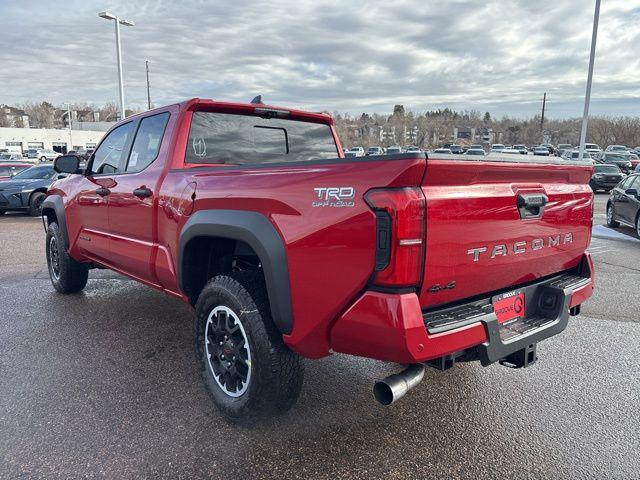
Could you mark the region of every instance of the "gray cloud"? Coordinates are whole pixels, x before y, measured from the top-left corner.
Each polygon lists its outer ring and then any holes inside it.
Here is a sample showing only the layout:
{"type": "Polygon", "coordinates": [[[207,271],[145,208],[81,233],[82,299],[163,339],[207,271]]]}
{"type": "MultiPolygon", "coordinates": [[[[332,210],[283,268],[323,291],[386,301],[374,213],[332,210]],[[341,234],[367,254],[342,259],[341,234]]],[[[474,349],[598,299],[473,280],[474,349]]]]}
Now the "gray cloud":
{"type": "MultiPolygon", "coordinates": [[[[122,27],[126,103],[131,106],[146,105],[144,61],[150,61],[153,102],[160,105],[195,96],[225,100],[247,100],[259,92],[271,103],[317,110],[387,112],[398,102],[418,111],[443,107],[489,110],[495,115],[525,116],[538,112],[543,91],[548,93],[550,117],[579,116],[585,83],[593,10],[593,2],[581,0],[455,0],[434,2],[415,0],[368,2],[298,0],[294,1],[142,1],[108,0],[107,4],[76,0],[51,7],[50,0],[6,0],[0,4],[0,18],[4,18],[0,42],[0,102],[17,103],[32,100],[105,102],[117,99],[113,25],[97,17],[97,12],[106,9],[137,22],[135,28],[122,27]]],[[[636,49],[640,42],[640,1],[609,0],[603,2],[593,94],[593,112],[600,114],[637,114],[640,98],[640,61],[636,49]]]]}

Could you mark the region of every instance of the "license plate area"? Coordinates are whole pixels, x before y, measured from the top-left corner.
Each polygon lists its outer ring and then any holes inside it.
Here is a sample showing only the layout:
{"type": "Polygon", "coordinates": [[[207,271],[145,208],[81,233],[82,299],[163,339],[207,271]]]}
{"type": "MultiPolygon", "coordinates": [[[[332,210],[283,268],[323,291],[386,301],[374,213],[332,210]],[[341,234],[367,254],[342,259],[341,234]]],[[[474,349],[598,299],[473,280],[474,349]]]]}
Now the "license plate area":
{"type": "Polygon", "coordinates": [[[502,324],[520,318],[524,318],[526,314],[525,301],[525,295],[524,290],[514,290],[500,295],[494,296],[492,299],[493,306],[498,322],[502,324]]]}

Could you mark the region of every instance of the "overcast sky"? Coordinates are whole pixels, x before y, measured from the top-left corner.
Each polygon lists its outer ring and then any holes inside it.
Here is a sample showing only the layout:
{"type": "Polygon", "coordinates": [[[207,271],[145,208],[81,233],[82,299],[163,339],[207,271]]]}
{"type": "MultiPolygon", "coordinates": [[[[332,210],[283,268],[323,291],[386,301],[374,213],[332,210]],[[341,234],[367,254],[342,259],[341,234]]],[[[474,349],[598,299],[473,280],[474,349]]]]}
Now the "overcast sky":
{"type": "MultiPolygon", "coordinates": [[[[559,118],[581,115],[587,70],[594,4],[593,0],[480,0],[332,1],[310,0],[130,1],[0,0],[0,103],[12,104],[39,100],[102,103],[118,99],[114,25],[96,15],[104,9],[136,22],[135,27],[122,27],[126,106],[146,106],[144,60],[150,61],[152,102],[159,105],[194,97],[247,101],[260,92],[267,103],[315,110],[389,113],[397,102],[417,112],[440,107],[487,110],[495,115],[528,116],[539,112],[544,91],[548,94],[548,116],[559,118]]],[[[592,113],[631,116],[640,114],[640,0],[603,0],[594,79],[592,113]]]]}

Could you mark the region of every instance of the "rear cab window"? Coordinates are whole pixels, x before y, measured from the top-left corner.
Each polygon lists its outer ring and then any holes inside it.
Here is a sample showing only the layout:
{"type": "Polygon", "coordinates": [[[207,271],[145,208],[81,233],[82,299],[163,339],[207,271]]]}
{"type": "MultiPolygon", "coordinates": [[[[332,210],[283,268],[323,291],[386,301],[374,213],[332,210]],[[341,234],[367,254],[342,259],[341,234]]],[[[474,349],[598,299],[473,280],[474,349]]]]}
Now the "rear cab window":
{"type": "Polygon", "coordinates": [[[281,118],[264,118],[259,116],[201,111],[195,111],[192,118],[184,162],[194,164],[224,164],[235,165],[308,161],[337,158],[339,156],[336,143],[331,129],[328,124],[281,118]]]}

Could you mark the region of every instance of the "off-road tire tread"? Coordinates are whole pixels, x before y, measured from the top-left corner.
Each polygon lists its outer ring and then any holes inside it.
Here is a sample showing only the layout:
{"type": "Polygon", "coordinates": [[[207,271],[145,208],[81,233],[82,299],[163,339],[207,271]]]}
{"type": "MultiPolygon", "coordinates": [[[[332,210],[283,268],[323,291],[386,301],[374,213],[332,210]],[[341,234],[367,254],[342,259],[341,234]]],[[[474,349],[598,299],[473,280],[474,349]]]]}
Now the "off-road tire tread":
{"type": "Polygon", "coordinates": [[[58,247],[58,252],[60,263],[60,275],[58,280],[55,280],[50,270],[49,272],[51,281],[53,286],[59,293],[66,294],[76,293],[84,289],[88,280],[88,267],[70,257],[65,246],[65,242],[59,227],[57,223],[53,222],[48,225],[46,240],[46,245],[47,267],[49,268],[49,244],[51,236],[55,236],[58,247]]]}
{"type": "Polygon", "coordinates": [[[204,329],[200,322],[205,322],[212,308],[204,310],[208,298],[222,294],[234,297],[243,307],[239,317],[252,344],[252,356],[257,367],[252,372],[251,385],[245,394],[250,396],[241,408],[232,408],[238,406],[221,403],[211,390],[207,389],[214,402],[226,417],[235,423],[250,424],[262,418],[286,412],[293,406],[299,395],[302,387],[304,367],[303,360],[285,345],[272,320],[264,280],[260,272],[235,272],[225,275],[220,275],[210,279],[203,289],[196,304],[195,335],[197,357],[201,364],[202,375],[206,378],[210,375],[205,357],[203,337],[204,329]]]}

